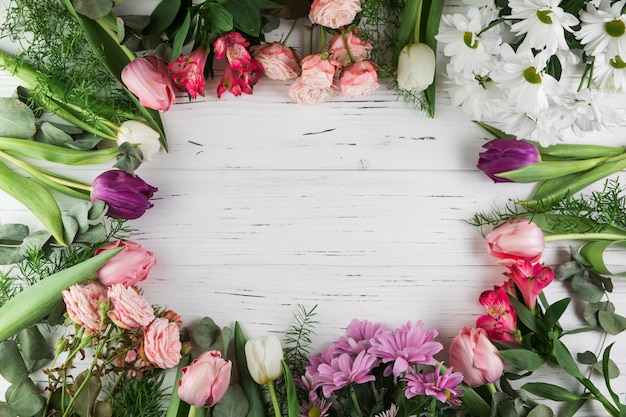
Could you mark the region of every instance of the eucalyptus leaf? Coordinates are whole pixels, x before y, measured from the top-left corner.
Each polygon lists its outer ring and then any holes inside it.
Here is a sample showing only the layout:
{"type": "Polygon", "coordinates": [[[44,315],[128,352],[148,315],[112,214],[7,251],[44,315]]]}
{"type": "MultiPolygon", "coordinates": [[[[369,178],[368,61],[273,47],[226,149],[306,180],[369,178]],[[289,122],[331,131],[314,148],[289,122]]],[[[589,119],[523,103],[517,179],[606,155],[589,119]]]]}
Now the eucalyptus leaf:
{"type": "Polygon", "coordinates": [[[72,0],[75,9],[78,13],[91,19],[96,20],[102,18],[111,12],[113,5],[114,5],[112,0],[72,0]]]}
{"type": "Polygon", "coordinates": [[[36,131],[35,116],[30,108],[20,100],[13,98],[0,98],[0,137],[5,137],[23,139],[30,139],[35,135],[36,131]]]}
{"type": "Polygon", "coordinates": [[[584,351],[586,352],[578,353],[577,356],[577,360],[582,364],[592,365],[599,361],[597,357],[593,352],[589,351],[584,351]]]}
{"type": "Polygon", "coordinates": [[[75,219],[78,224],[78,232],[84,232],[88,230],[90,225],[88,219],[89,221],[88,213],[90,206],[90,202],[81,202],[74,205],[66,212],[66,215],[70,216],[75,219]]]}
{"type": "Polygon", "coordinates": [[[626,318],[616,313],[610,311],[600,310],[598,313],[598,318],[600,326],[608,333],[612,335],[616,335],[620,333],[626,329],[626,318]]]}
{"type": "Polygon", "coordinates": [[[572,278],[571,282],[572,288],[582,299],[588,302],[598,302],[602,299],[604,295],[604,291],[597,283],[590,280],[585,276],[576,275],[572,278]]]}
{"type": "Polygon", "coordinates": [[[275,0],[275,4],[276,3],[281,5],[281,7],[270,11],[271,14],[281,19],[296,19],[302,17],[308,16],[311,6],[311,0],[275,0]]]}
{"type": "Polygon", "coordinates": [[[87,370],[80,373],[74,380],[73,389],[75,393],[78,392],[78,395],[75,397],[74,410],[79,417],[92,417],[92,412],[98,396],[102,388],[102,384],[100,378],[93,375],[89,375],[89,371],[87,370]],[[87,377],[88,379],[87,383],[83,385],[86,379],[87,377]],[[82,389],[79,393],[78,391],[82,386],[82,389]]]}
{"type": "Polygon", "coordinates": [[[192,334],[193,338],[198,345],[205,350],[210,350],[211,346],[213,345],[220,335],[221,331],[220,329],[210,317],[204,317],[199,324],[194,327],[192,334]]]}
{"type": "Polygon", "coordinates": [[[95,225],[90,226],[88,230],[84,232],[80,232],[75,238],[74,242],[77,242],[91,244],[96,244],[105,241],[107,238],[107,230],[103,224],[100,223],[95,225]]]}
{"type": "Polygon", "coordinates": [[[547,406],[543,404],[538,404],[540,405],[535,406],[527,415],[526,417],[552,417],[554,416],[554,412],[547,406]]]}
{"type": "Polygon", "coordinates": [[[94,220],[101,219],[106,213],[108,208],[105,202],[101,200],[97,200],[92,202],[90,207],[88,211],[88,219],[92,221],[94,220]]]}
{"type": "Polygon", "coordinates": [[[72,143],[73,139],[70,135],[48,122],[43,122],[34,137],[34,139],[38,142],[50,144],[58,146],[63,146],[68,143],[72,143]]]}
{"type": "Polygon", "coordinates": [[[107,401],[97,401],[94,407],[93,413],[93,417],[112,417],[113,415],[113,408],[111,404],[107,401]]]}
{"type": "Polygon", "coordinates": [[[560,281],[564,281],[568,280],[577,275],[584,274],[585,270],[578,262],[573,260],[562,264],[554,268],[554,278],[560,281]]]}
{"type": "Polygon", "coordinates": [[[588,324],[595,327],[600,327],[598,319],[598,311],[613,311],[616,309],[612,303],[605,301],[602,302],[592,303],[588,304],[583,311],[583,317],[588,324]]]}
{"type": "MultiPolygon", "coordinates": [[[[139,15],[127,15],[118,19],[122,19],[124,25],[136,33],[140,33],[145,30],[152,21],[151,16],[139,15]]],[[[162,2],[159,5],[163,3],[169,4],[172,3],[176,4],[176,1],[171,0],[162,2]]]]}
{"type": "Polygon", "coordinates": [[[32,362],[42,359],[53,359],[54,357],[49,344],[42,334],[37,326],[32,326],[22,330],[17,334],[17,338],[23,357],[32,362]]]}
{"type": "Polygon", "coordinates": [[[3,402],[0,402],[0,417],[19,417],[16,411],[7,404],[3,402]]]}
{"type": "MultiPolygon", "coordinates": [[[[90,134],[86,135],[86,136],[76,139],[69,143],[66,143],[65,146],[69,148],[74,150],[87,151],[93,151],[96,146],[104,140],[97,136],[90,134]]],[[[104,149],[98,150],[103,152],[104,149]]],[[[111,141],[107,143],[112,143],[111,141]]]]}
{"type": "MultiPolygon", "coordinates": [[[[607,368],[608,370],[608,375],[609,379],[614,379],[620,376],[620,369],[618,365],[612,360],[609,359],[607,368]]],[[[604,365],[600,362],[594,364],[594,370],[598,371],[601,375],[604,375],[603,366],[604,365]]]]}
{"type": "Polygon", "coordinates": [[[45,401],[43,397],[37,394],[40,390],[31,379],[28,379],[23,382],[11,385],[7,390],[5,395],[8,404],[17,412],[20,417],[31,417],[37,414],[45,405],[45,401]]]}
{"type": "Polygon", "coordinates": [[[4,379],[10,383],[15,384],[26,381],[30,375],[18,348],[17,342],[13,340],[6,340],[0,344],[0,374],[4,379]]]}
{"type": "Polygon", "coordinates": [[[0,265],[8,265],[16,263],[23,259],[20,249],[23,240],[28,236],[29,230],[27,226],[22,224],[7,224],[3,225],[0,225],[0,265]]]}
{"type": "Polygon", "coordinates": [[[222,399],[212,408],[212,417],[239,417],[247,414],[249,406],[245,395],[240,385],[232,382],[222,399]]]}
{"type": "Polygon", "coordinates": [[[27,238],[25,238],[20,247],[20,253],[23,257],[30,251],[42,249],[51,239],[51,235],[48,231],[44,230],[40,230],[30,234],[27,238]]]}
{"type": "Polygon", "coordinates": [[[64,234],[64,241],[68,244],[73,243],[75,237],[78,232],[79,226],[78,222],[74,217],[63,214],[62,217],[63,226],[64,234]]]}

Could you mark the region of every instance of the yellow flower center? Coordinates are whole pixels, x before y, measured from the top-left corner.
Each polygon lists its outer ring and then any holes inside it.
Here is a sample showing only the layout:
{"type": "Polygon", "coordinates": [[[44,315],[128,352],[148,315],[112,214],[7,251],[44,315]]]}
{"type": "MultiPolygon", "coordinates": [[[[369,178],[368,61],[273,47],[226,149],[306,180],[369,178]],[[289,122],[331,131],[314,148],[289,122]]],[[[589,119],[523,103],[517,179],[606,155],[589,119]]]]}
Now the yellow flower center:
{"type": "Polygon", "coordinates": [[[623,36],[626,31],[626,28],[624,22],[620,20],[613,20],[613,21],[605,23],[605,30],[608,35],[612,37],[619,37],[623,36]]]}
{"type": "Polygon", "coordinates": [[[537,17],[539,21],[545,24],[552,24],[553,22],[550,16],[549,15],[553,12],[550,10],[538,10],[536,13],[537,17]]]}
{"type": "Polygon", "coordinates": [[[537,72],[535,67],[528,67],[523,71],[523,75],[526,81],[530,83],[531,84],[541,84],[542,80],[540,75],[537,72]]]}
{"type": "Polygon", "coordinates": [[[622,69],[626,68],[626,62],[618,55],[609,61],[609,62],[612,67],[618,69],[622,69]]]}
{"type": "Polygon", "coordinates": [[[474,39],[473,33],[471,32],[464,32],[463,38],[464,42],[468,47],[472,49],[476,49],[478,45],[478,41],[474,39]]]}
{"type": "Polygon", "coordinates": [[[322,412],[321,408],[317,407],[313,407],[307,412],[308,417],[320,417],[322,412]]]}

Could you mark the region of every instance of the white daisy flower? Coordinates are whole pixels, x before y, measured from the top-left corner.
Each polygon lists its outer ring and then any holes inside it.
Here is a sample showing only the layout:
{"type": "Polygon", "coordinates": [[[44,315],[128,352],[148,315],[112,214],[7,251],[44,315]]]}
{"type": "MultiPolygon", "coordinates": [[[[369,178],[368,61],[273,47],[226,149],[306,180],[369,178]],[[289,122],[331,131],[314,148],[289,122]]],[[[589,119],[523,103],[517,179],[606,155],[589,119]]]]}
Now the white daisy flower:
{"type": "Polygon", "coordinates": [[[499,51],[501,40],[498,26],[478,35],[486,26],[488,22],[485,17],[478,8],[473,7],[469,9],[466,15],[456,13],[456,14],[442,16],[439,33],[435,39],[445,44],[443,51],[446,56],[450,57],[450,61],[453,65],[456,72],[477,73],[485,73],[487,63],[491,61],[491,56],[499,51]]]}
{"type": "Polygon", "coordinates": [[[626,62],[618,55],[608,60],[602,55],[595,58],[593,80],[599,84],[600,90],[612,93],[621,93],[626,92],[626,62]]]}
{"type": "Polygon", "coordinates": [[[491,73],[491,77],[502,90],[507,91],[511,99],[515,104],[514,108],[518,113],[533,112],[540,112],[549,107],[548,96],[559,94],[560,87],[558,81],[544,72],[550,53],[546,50],[534,56],[531,50],[525,49],[514,52],[510,45],[504,43],[501,48],[501,55],[504,62],[491,73]]]}
{"type": "Polygon", "coordinates": [[[612,106],[604,105],[603,100],[605,96],[600,91],[585,88],[575,93],[569,92],[564,95],[564,106],[570,111],[564,112],[561,127],[562,129],[571,128],[573,132],[580,136],[586,132],[598,131],[606,128],[618,126],[626,122],[626,115],[623,109],[616,109],[612,106]]]}
{"type": "Polygon", "coordinates": [[[500,107],[496,118],[497,122],[493,124],[500,129],[515,136],[520,139],[527,139],[537,141],[543,146],[548,146],[562,140],[562,132],[558,127],[561,114],[559,110],[559,106],[555,106],[543,112],[536,114],[525,113],[525,112],[520,113],[509,107],[505,105],[500,107]]]}
{"type": "Polygon", "coordinates": [[[626,0],[618,1],[610,5],[609,0],[601,0],[599,8],[591,4],[587,4],[586,11],[580,11],[581,29],[575,34],[584,46],[584,50],[590,55],[596,56],[604,53],[608,58],[616,56],[626,56],[626,14],[622,14],[622,10],[626,4],[626,0]]]}
{"type": "Polygon", "coordinates": [[[481,80],[485,77],[480,77],[474,74],[468,74],[464,72],[456,72],[451,64],[448,64],[444,80],[444,88],[449,95],[452,106],[460,106],[465,114],[467,114],[470,118],[478,120],[483,120],[491,117],[493,113],[493,105],[495,96],[499,94],[499,90],[493,87],[493,81],[481,80]]]}
{"type": "Polygon", "coordinates": [[[518,35],[525,35],[520,48],[532,48],[540,50],[546,48],[552,55],[558,50],[569,50],[568,46],[566,42],[564,33],[565,31],[572,32],[572,27],[579,23],[576,17],[559,7],[560,0],[510,0],[509,5],[511,8],[511,15],[505,17],[520,20],[511,26],[511,30],[518,35]]]}
{"type": "Polygon", "coordinates": [[[492,21],[498,18],[499,13],[499,9],[496,4],[495,0],[463,0],[462,3],[468,6],[472,6],[476,7],[480,9],[484,16],[488,18],[488,21],[492,21]]]}

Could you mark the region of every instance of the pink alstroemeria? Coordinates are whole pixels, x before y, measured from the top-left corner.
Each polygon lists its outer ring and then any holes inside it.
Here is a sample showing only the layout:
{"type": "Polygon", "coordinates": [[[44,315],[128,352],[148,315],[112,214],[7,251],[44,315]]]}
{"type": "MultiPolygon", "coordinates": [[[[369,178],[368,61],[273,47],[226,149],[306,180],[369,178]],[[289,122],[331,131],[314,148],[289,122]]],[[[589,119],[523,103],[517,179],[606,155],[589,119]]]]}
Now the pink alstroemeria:
{"type": "Polygon", "coordinates": [[[408,400],[417,395],[425,395],[432,396],[443,403],[448,403],[454,405],[461,405],[459,397],[462,396],[464,391],[460,389],[460,385],[463,380],[463,374],[458,372],[453,372],[453,368],[448,368],[445,372],[441,373],[441,362],[433,372],[425,374],[408,374],[405,379],[407,383],[405,389],[405,395],[408,400]]]}
{"type": "Polygon", "coordinates": [[[387,328],[381,323],[374,323],[364,319],[363,321],[354,318],[346,330],[346,335],[339,338],[336,343],[336,347],[339,352],[355,355],[371,347],[371,341],[377,336],[384,332],[387,328]]]}
{"type": "Polygon", "coordinates": [[[195,99],[199,93],[202,97],[204,94],[205,82],[204,73],[208,52],[202,45],[189,54],[183,54],[174,61],[167,65],[167,69],[172,78],[174,84],[180,91],[187,91],[191,98],[195,99]]]}
{"type": "Polygon", "coordinates": [[[515,311],[511,305],[506,290],[508,286],[494,286],[494,290],[487,290],[480,294],[479,301],[484,307],[488,314],[477,318],[476,327],[484,329],[491,340],[513,341],[518,340],[513,336],[517,331],[517,319],[515,311]]]}
{"type": "Polygon", "coordinates": [[[335,391],[347,386],[351,383],[361,384],[375,380],[375,376],[370,373],[377,364],[378,360],[376,356],[367,354],[364,350],[353,359],[349,354],[344,353],[333,359],[330,364],[322,364],[318,366],[318,375],[322,388],[323,395],[327,398],[335,391]]]}
{"type": "Polygon", "coordinates": [[[393,332],[387,331],[374,338],[369,352],[378,356],[383,363],[393,362],[393,366],[389,365],[384,371],[384,375],[388,377],[392,372],[394,376],[399,376],[408,371],[411,366],[416,365],[434,365],[436,362],[433,356],[444,348],[441,343],[433,341],[438,334],[437,330],[433,329],[428,330],[424,330],[422,321],[417,321],[414,326],[410,321],[393,332]]]}
{"type": "Polygon", "coordinates": [[[524,302],[531,311],[534,311],[538,295],[542,292],[544,288],[552,282],[554,278],[554,273],[552,269],[539,263],[532,263],[527,260],[522,263],[513,264],[509,268],[510,273],[504,274],[511,278],[522,294],[524,302]]]}
{"type": "Polygon", "coordinates": [[[233,70],[248,71],[252,71],[251,65],[253,61],[249,51],[245,48],[250,45],[239,32],[232,32],[217,39],[214,44],[216,56],[219,59],[226,57],[229,65],[233,70]]]}

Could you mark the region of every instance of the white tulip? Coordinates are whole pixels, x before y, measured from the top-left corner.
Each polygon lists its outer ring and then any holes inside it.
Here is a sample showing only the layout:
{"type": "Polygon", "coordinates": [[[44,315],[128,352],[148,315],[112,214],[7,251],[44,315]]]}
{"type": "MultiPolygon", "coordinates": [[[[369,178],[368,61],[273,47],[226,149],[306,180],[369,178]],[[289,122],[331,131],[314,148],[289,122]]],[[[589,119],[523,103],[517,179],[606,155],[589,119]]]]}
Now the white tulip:
{"type": "Polygon", "coordinates": [[[282,366],[283,354],[281,343],[277,336],[263,336],[247,341],[245,345],[245,351],[247,366],[251,376],[258,384],[262,385],[275,380],[281,376],[283,372],[282,366]]]}
{"type": "Polygon", "coordinates": [[[117,138],[119,146],[126,141],[132,144],[137,144],[143,155],[143,161],[148,161],[159,152],[161,145],[159,138],[160,134],[144,123],[131,120],[129,121],[125,121],[120,127],[117,138]]]}
{"type": "Polygon", "coordinates": [[[436,61],[434,52],[428,45],[421,43],[406,45],[401,51],[398,59],[397,82],[399,87],[405,90],[416,92],[420,92],[424,90],[433,83],[434,79],[436,61]]]}

